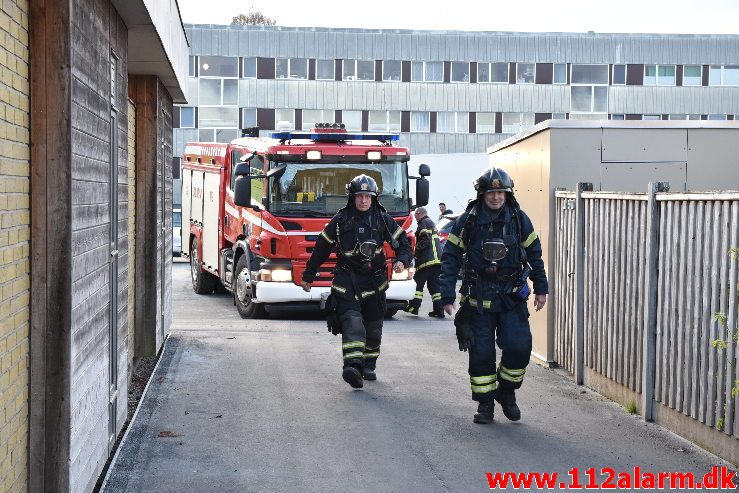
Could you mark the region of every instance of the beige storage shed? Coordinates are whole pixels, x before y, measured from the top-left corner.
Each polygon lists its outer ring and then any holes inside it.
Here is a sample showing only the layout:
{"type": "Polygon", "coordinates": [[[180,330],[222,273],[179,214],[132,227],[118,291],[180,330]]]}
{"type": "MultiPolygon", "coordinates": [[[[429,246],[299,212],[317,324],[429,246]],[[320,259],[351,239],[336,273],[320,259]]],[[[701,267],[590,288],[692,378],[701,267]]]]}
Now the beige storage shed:
{"type": "MultiPolygon", "coordinates": [[[[523,210],[530,216],[541,239],[545,264],[549,274],[554,258],[555,189],[575,190],[578,182],[591,182],[595,191],[646,192],[649,181],[669,182],[671,191],[714,191],[739,190],[739,121],[605,121],[547,120],[526,131],[489,148],[489,164],[506,170],[514,179],[516,196],[523,210]]],[[[553,361],[554,332],[553,327],[554,312],[549,302],[543,311],[531,315],[534,357],[548,364],[553,361]]],[[[553,278],[549,275],[550,293],[554,291],[553,278]]]]}

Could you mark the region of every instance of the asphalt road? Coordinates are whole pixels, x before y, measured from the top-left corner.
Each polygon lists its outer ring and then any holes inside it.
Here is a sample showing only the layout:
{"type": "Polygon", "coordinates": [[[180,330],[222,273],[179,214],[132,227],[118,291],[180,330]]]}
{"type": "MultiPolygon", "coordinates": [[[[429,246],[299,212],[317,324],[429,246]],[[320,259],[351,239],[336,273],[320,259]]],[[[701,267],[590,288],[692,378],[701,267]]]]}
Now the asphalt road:
{"type": "MultiPolygon", "coordinates": [[[[137,414],[111,468],[104,491],[159,492],[466,492],[489,491],[485,472],[558,472],[557,484],[569,481],[568,470],[579,468],[580,483],[587,483],[586,467],[607,468],[630,473],[636,465],[644,471],[691,471],[702,476],[714,465],[728,465],[657,425],[647,424],[606,399],[577,385],[563,372],[531,365],[518,398],[523,417],[519,423],[508,422],[497,406],[495,424],[481,425],[471,422],[476,406],[470,399],[466,355],[458,351],[451,320],[436,321],[423,316],[415,318],[402,312],[386,323],[376,382],[366,382],[363,390],[352,390],[341,378],[341,340],[326,332],[325,322],[315,315],[297,313],[272,314],[268,320],[241,320],[228,294],[198,296],[190,288],[188,264],[175,263],[173,270],[173,330],[137,414]]],[[[428,293],[421,314],[429,311],[428,293]]]]}

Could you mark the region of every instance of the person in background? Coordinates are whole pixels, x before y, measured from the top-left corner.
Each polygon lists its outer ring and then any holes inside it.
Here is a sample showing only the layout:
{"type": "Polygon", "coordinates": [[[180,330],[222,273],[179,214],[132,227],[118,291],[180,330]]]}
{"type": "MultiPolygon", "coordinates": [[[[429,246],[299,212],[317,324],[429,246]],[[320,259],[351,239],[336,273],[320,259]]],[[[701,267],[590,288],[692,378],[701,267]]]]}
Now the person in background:
{"type": "Polygon", "coordinates": [[[439,205],[440,214],[438,220],[441,220],[443,216],[453,214],[453,212],[451,209],[447,209],[445,203],[441,202],[439,205]]]}
{"type": "Polygon", "coordinates": [[[441,246],[439,236],[434,223],[428,216],[425,207],[418,207],[414,212],[417,223],[416,238],[416,247],[414,255],[416,271],[414,276],[417,286],[414,299],[410,301],[405,311],[409,313],[417,315],[422,302],[424,285],[428,282],[428,290],[431,295],[433,304],[433,311],[428,313],[429,317],[443,318],[445,317],[441,302],[441,297],[439,285],[439,278],[441,259],[441,246]]]}

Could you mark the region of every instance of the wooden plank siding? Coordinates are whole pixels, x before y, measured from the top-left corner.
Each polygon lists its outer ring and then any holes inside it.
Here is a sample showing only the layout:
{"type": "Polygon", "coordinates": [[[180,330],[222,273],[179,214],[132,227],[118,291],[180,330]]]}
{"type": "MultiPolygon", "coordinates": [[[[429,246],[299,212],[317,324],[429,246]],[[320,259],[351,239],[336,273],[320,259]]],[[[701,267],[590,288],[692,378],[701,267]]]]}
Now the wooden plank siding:
{"type": "MultiPolygon", "coordinates": [[[[731,390],[739,375],[737,368],[737,344],[729,342],[727,349],[716,348],[710,343],[717,339],[730,340],[731,331],[737,331],[738,261],[729,256],[729,248],[739,247],[739,193],[726,192],[708,193],[657,193],[654,226],[656,233],[656,312],[651,329],[654,335],[654,381],[654,402],[739,440],[739,405],[731,390]],[[719,311],[727,316],[727,329],[714,318],[719,311]]],[[[617,194],[610,192],[582,192],[585,203],[585,236],[581,252],[574,248],[573,213],[563,205],[576,195],[572,192],[557,191],[555,255],[554,337],[556,362],[571,372],[575,347],[572,332],[578,313],[567,294],[571,289],[568,274],[573,271],[568,258],[584,258],[584,360],[587,368],[637,394],[642,394],[644,354],[647,296],[647,273],[648,205],[645,194],[617,194]]]]}
{"type": "Polygon", "coordinates": [[[171,317],[172,203],[171,165],[172,159],[172,134],[171,127],[173,102],[165,88],[156,77],[133,75],[129,77],[129,96],[136,107],[136,171],[135,211],[137,219],[135,235],[138,240],[135,245],[136,259],[135,283],[137,287],[135,295],[135,357],[156,356],[171,325],[171,317]]]}
{"type": "Polygon", "coordinates": [[[69,470],[63,458],[69,456],[70,376],[72,263],[71,198],[73,190],[69,163],[71,158],[71,71],[69,54],[71,37],[70,3],[47,0],[32,0],[30,17],[32,21],[31,38],[34,54],[31,58],[31,139],[34,144],[31,149],[31,316],[30,392],[29,491],[67,491],[69,483],[69,470]]]}

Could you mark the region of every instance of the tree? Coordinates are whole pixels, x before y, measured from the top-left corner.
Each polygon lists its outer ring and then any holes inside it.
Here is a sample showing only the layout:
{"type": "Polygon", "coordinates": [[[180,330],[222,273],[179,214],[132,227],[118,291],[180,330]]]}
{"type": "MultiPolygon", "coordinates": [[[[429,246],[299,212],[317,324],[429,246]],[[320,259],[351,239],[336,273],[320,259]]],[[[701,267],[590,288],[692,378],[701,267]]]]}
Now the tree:
{"type": "Polygon", "coordinates": [[[243,14],[243,13],[233,17],[232,21],[232,25],[262,25],[269,26],[277,24],[275,20],[266,16],[260,12],[250,9],[247,14],[243,14]]]}

